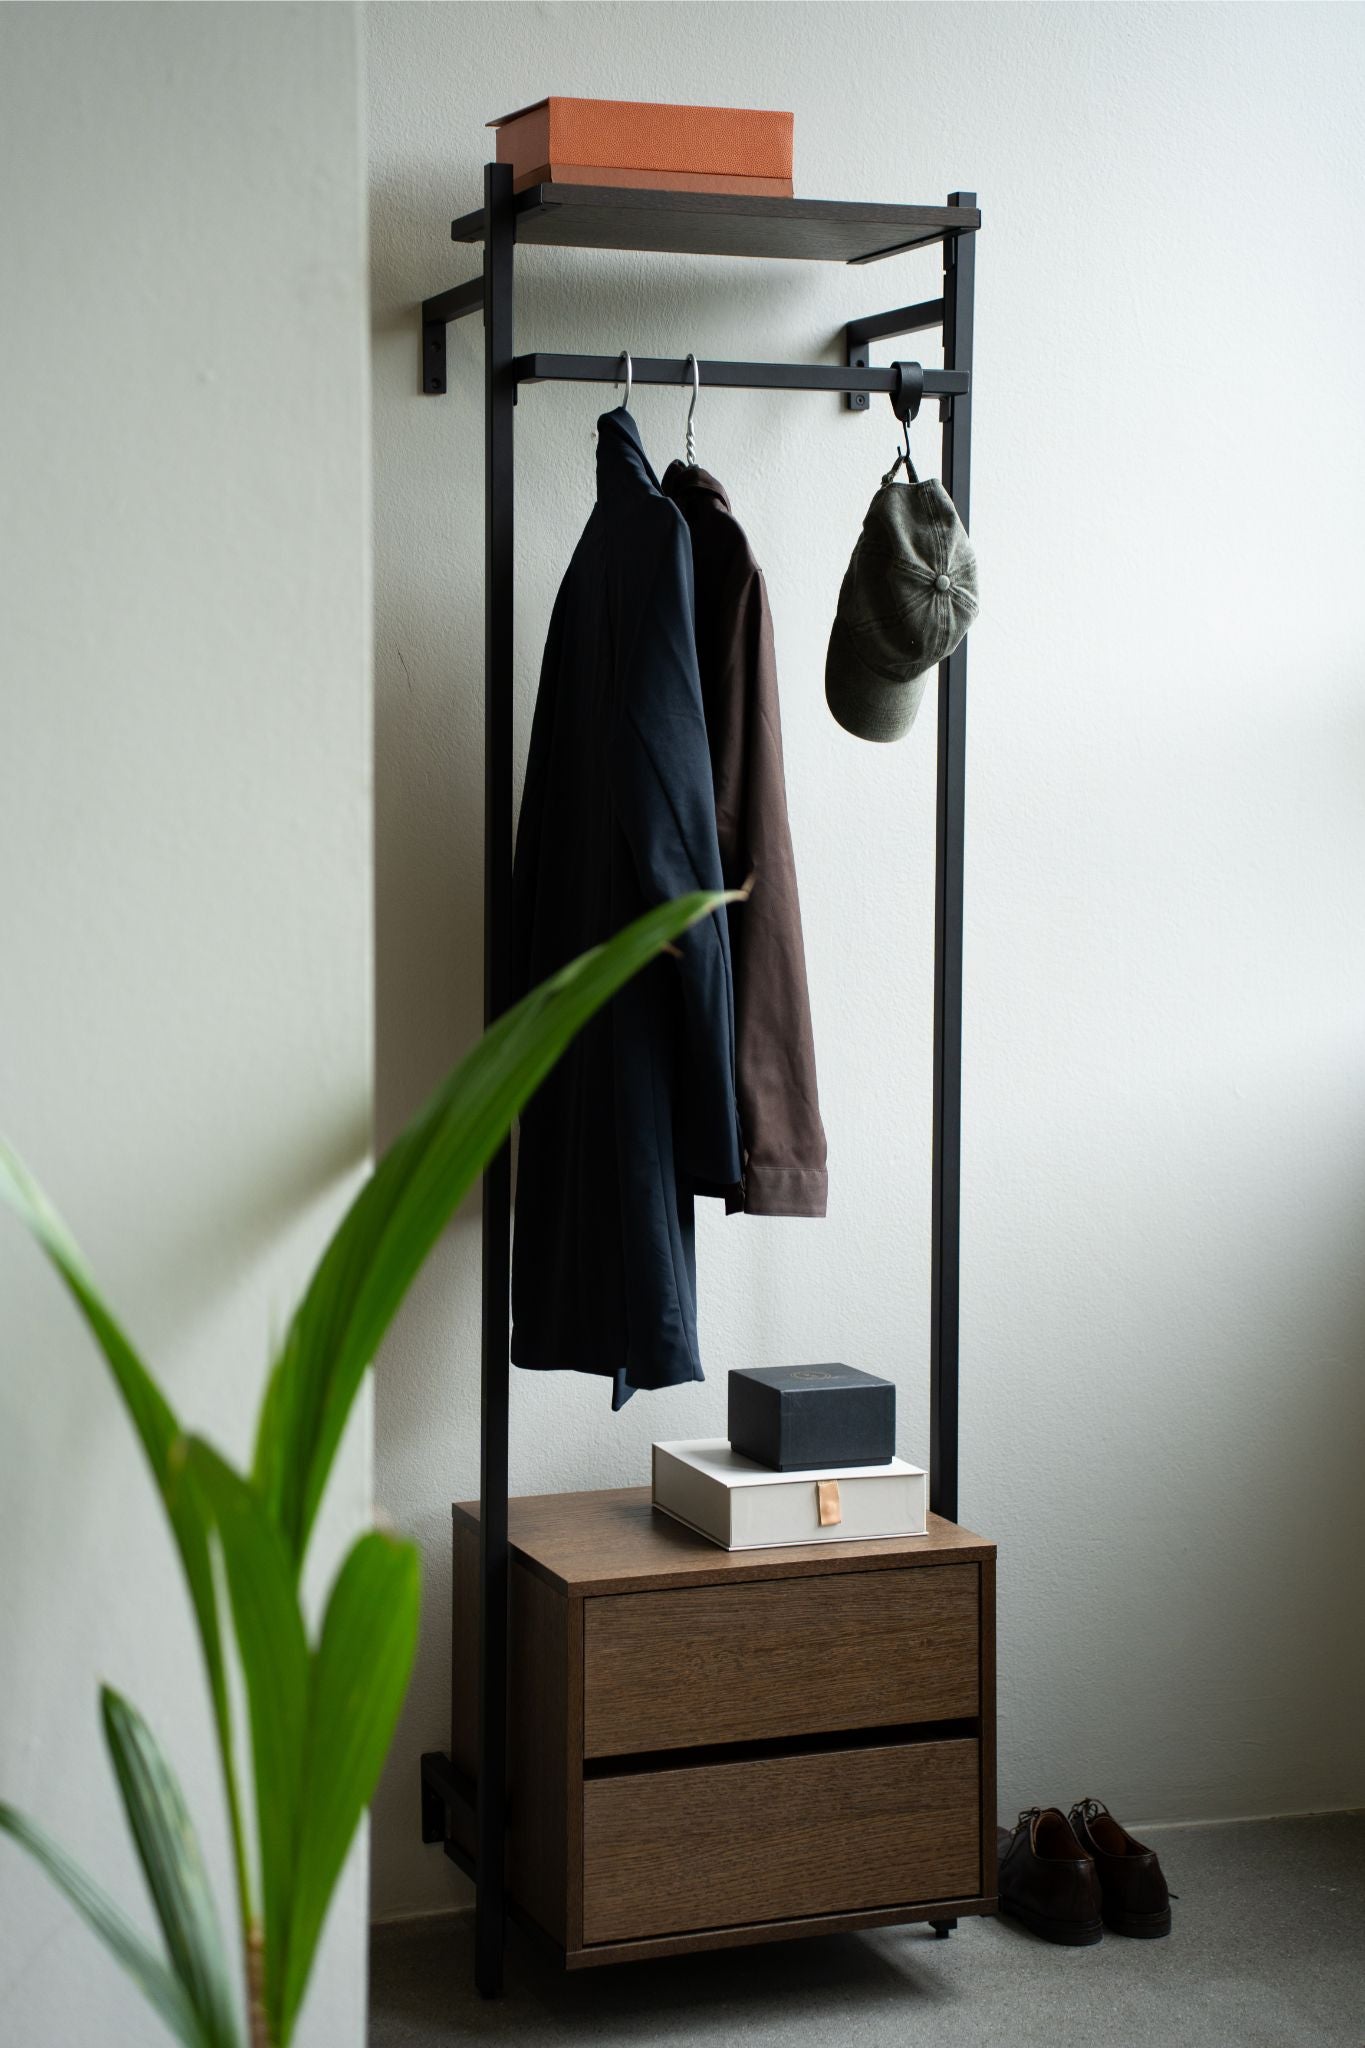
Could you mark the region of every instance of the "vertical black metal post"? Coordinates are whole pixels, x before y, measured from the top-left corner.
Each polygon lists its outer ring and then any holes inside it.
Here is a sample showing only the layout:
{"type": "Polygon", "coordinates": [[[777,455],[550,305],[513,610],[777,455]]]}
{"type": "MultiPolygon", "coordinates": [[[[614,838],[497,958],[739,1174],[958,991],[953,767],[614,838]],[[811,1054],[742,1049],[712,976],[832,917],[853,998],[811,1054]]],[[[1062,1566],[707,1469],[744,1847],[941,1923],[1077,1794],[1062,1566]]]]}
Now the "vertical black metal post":
{"type": "MultiPolygon", "coordinates": [[[[939,669],[936,846],[931,1283],[930,1494],[932,1509],[952,1521],[958,1513],[959,1289],[964,828],[967,650],[965,640],[939,669]]],[[[972,372],[975,234],[964,234],[944,242],[944,368],[972,372]]],[[[965,525],[970,523],[971,392],[942,401],[942,479],[965,525]]],[[[975,193],[949,194],[950,206],[975,206],[975,193]]]]}
{"type": "MultiPolygon", "coordinates": [[[[513,258],[515,237],[511,166],[488,164],[484,186],[485,460],[485,650],[484,1023],[494,1021],[509,1003],[513,760],[513,441],[514,407],[513,258]]],[[[476,1983],[483,1996],[497,1996],[503,1982],[508,1618],[508,1468],[510,1212],[510,1152],[505,1146],[490,1166],[483,1181],[480,1496],[479,1740],[476,1841],[476,1983]]]]}

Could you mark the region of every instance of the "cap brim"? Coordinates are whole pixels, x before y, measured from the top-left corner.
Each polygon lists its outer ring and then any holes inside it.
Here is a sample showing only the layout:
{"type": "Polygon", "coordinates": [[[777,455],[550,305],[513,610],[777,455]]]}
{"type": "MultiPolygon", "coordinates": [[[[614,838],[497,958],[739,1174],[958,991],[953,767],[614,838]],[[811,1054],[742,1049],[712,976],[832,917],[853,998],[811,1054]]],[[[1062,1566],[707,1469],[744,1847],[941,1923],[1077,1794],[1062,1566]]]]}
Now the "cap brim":
{"type": "Polygon", "coordinates": [[[849,634],[836,616],[831,635],[826,659],[825,686],[826,701],[836,721],[853,736],[875,743],[893,742],[905,736],[912,726],[924,694],[929,668],[904,682],[891,682],[871,670],[860,660],[849,634]]]}

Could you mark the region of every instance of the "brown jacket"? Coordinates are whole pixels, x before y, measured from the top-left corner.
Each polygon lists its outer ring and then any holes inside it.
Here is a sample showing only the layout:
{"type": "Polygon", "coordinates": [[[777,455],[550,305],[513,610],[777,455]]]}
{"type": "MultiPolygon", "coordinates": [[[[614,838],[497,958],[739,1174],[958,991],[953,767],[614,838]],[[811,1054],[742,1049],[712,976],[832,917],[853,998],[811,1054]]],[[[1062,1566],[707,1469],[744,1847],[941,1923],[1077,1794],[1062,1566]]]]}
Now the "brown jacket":
{"type": "Polygon", "coordinates": [[[735,998],[736,1084],[745,1159],[742,1189],[727,1196],[728,1209],[773,1216],[824,1216],[827,1196],[826,1142],[820,1114],[796,874],[788,820],[772,623],[763,577],[721,486],[708,472],[673,462],[661,486],[679,507],[691,533],[695,581],[696,643],[715,789],[719,849],[727,887],[754,877],[752,896],[729,910],[735,998]]]}

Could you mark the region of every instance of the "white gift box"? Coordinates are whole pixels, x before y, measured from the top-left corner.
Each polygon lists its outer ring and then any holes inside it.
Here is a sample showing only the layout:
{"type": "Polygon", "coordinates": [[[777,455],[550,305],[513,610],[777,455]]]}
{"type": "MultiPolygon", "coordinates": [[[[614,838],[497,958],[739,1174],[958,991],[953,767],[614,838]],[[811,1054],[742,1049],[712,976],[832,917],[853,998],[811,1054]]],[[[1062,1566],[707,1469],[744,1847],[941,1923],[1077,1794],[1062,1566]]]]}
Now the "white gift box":
{"type": "Polygon", "coordinates": [[[654,1444],[653,1449],[653,1505],[727,1550],[919,1536],[927,1531],[927,1474],[897,1457],[880,1466],[860,1466],[805,1472],[776,1472],[734,1452],[726,1439],[654,1444]]]}

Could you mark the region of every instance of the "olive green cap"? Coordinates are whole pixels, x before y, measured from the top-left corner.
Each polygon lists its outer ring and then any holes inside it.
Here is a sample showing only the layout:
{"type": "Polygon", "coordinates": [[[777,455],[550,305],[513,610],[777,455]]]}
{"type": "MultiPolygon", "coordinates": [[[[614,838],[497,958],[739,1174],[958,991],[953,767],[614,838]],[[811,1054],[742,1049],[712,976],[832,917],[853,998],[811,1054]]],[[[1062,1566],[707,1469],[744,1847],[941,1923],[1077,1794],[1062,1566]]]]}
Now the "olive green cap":
{"type": "Polygon", "coordinates": [[[884,479],[870,506],[842,583],[827,654],[825,680],[827,702],[836,720],[855,737],[884,743],[902,738],[915,720],[929,672],[955,649],[978,614],[977,557],[944,485],[935,479],[902,483],[884,479]]]}

